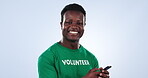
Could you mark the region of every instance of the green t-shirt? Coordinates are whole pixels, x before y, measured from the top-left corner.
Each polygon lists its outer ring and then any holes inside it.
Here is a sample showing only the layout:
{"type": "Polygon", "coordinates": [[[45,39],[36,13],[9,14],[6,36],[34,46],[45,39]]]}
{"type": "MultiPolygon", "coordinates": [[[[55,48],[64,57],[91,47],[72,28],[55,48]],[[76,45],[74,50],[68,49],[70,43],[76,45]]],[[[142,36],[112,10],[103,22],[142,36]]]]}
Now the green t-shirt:
{"type": "Polygon", "coordinates": [[[40,56],[38,60],[38,68],[39,78],[81,78],[87,74],[89,70],[93,68],[97,68],[99,67],[98,62],[95,56],[87,50],[86,50],[81,44],[79,49],[70,49],[65,47],[61,45],[58,42],[56,43],[50,47],[43,53],[40,56]]]}

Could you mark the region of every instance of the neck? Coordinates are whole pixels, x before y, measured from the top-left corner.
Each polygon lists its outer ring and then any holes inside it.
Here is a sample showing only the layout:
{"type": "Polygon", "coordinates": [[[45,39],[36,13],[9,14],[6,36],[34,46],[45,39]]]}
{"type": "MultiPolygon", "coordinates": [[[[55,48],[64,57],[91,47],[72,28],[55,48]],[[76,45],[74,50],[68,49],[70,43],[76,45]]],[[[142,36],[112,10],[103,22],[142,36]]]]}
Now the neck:
{"type": "Polygon", "coordinates": [[[59,44],[61,44],[61,45],[70,49],[79,49],[79,39],[78,41],[74,41],[64,40],[64,39],[60,41],[59,44]]]}

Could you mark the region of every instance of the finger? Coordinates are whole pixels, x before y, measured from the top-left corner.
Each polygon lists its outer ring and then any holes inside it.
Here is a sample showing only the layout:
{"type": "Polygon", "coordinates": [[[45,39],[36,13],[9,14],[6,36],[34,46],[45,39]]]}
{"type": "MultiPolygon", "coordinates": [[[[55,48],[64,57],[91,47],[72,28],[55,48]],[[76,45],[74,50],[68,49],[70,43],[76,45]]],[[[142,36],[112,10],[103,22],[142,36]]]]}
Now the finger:
{"type": "Polygon", "coordinates": [[[109,74],[106,74],[102,72],[99,72],[101,73],[97,75],[97,76],[105,78],[108,78],[109,76],[109,74]]]}
{"type": "Polygon", "coordinates": [[[102,70],[103,73],[108,74],[110,73],[106,70],[102,70]]]}
{"type": "Polygon", "coordinates": [[[103,72],[103,76],[102,74],[103,78],[109,78],[109,74],[104,74],[103,72]]]}
{"type": "Polygon", "coordinates": [[[102,78],[108,78],[109,75],[105,74],[101,75],[104,77],[102,78]]]}
{"type": "Polygon", "coordinates": [[[106,74],[102,72],[93,72],[94,74],[101,77],[106,77],[110,75],[108,74],[106,74]]]}
{"type": "Polygon", "coordinates": [[[96,76],[100,76],[100,73],[102,72],[93,72],[96,76]]]}
{"type": "Polygon", "coordinates": [[[102,77],[105,75],[102,73],[100,73],[99,76],[102,77]]]}
{"type": "Polygon", "coordinates": [[[110,78],[110,76],[105,77],[108,78],[110,78]]]}
{"type": "Polygon", "coordinates": [[[96,76],[99,77],[103,77],[103,73],[99,72],[95,72],[96,76]]]}

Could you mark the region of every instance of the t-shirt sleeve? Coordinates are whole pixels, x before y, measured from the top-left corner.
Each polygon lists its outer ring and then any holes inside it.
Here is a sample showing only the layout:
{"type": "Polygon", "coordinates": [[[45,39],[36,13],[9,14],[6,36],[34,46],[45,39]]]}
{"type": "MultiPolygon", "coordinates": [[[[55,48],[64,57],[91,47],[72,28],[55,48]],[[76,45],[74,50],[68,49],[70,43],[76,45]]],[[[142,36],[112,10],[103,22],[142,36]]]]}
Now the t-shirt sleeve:
{"type": "Polygon", "coordinates": [[[93,65],[94,63],[94,68],[99,68],[99,64],[97,59],[94,55],[94,58],[93,63],[94,61],[93,65]]]}
{"type": "Polygon", "coordinates": [[[57,78],[57,73],[54,66],[54,57],[52,53],[47,54],[45,53],[41,55],[38,60],[38,68],[39,78],[57,78]],[[47,57],[47,55],[48,55],[48,56],[47,57]]]}

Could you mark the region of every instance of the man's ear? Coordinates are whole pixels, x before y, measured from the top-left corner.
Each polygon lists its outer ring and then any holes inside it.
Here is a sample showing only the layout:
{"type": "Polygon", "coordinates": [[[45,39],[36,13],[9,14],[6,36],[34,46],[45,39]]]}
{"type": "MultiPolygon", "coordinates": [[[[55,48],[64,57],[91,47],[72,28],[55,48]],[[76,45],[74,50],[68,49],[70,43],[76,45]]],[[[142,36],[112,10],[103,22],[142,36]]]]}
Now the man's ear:
{"type": "Polygon", "coordinates": [[[87,23],[84,23],[84,27],[86,24],[87,23]]]}

